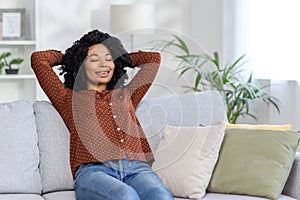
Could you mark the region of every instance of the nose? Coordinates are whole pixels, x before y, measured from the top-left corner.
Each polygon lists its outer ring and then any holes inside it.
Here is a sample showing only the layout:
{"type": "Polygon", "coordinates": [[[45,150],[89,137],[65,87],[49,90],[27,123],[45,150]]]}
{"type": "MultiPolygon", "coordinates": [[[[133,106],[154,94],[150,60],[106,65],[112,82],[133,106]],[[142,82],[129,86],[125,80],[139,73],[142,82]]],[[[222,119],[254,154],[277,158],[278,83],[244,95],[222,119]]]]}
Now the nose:
{"type": "Polygon", "coordinates": [[[101,57],[98,57],[98,63],[97,61],[98,67],[103,68],[107,67],[107,65],[105,59],[101,57]]]}
{"type": "Polygon", "coordinates": [[[109,67],[105,64],[101,64],[100,63],[99,68],[106,68],[109,67]]]}

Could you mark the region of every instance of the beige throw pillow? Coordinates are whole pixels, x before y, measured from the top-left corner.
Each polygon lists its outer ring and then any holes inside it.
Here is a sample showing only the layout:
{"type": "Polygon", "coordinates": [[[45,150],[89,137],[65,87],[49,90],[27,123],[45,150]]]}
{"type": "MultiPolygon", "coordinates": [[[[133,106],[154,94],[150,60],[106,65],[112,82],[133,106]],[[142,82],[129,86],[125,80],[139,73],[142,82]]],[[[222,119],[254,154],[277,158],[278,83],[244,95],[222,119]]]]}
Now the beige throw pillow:
{"type": "Polygon", "coordinates": [[[169,189],[172,195],[178,197],[197,199],[201,199],[205,195],[206,189],[208,185],[214,168],[217,161],[220,148],[224,135],[225,125],[220,125],[204,127],[176,127],[167,125],[164,129],[164,134],[162,140],[159,145],[152,168],[158,175],[169,189]]]}

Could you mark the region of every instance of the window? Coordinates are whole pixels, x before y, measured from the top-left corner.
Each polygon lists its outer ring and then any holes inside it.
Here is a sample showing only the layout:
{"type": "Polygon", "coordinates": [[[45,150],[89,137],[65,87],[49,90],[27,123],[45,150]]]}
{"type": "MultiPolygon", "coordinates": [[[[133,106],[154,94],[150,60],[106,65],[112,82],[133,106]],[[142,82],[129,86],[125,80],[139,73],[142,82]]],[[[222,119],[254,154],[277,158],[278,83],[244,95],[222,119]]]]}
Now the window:
{"type": "Polygon", "coordinates": [[[248,58],[247,65],[252,71],[254,78],[285,80],[300,80],[300,64],[298,59],[300,56],[300,27],[299,23],[300,15],[300,0],[245,0],[241,1],[235,0],[235,16],[233,28],[235,45],[235,53],[241,55],[246,53],[248,58]]]}

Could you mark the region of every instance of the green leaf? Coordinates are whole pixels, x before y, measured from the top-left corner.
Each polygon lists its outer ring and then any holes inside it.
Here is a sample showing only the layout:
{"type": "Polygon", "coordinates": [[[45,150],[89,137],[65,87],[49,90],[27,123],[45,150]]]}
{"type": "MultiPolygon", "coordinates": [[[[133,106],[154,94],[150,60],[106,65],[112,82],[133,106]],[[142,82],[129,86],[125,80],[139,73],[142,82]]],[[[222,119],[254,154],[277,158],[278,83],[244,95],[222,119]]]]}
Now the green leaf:
{"type": "Polygon", "coordinates": [[[189,51],[188,47],[184,41],[178,36],[177,35],[173,35],[177,40],[178,41],[180,45],[177,46],[180,47],[188,56],[190,54],[189,51]]]}
{"type": "Polygon", "coordinates": [[[9,52],[3,52],[0,57],[0,60],[4,59],[10,56],[12,54],[9,52]]]}
{"type": "Polygon", "coordinates": [[[21,64],[24,60],[25,59],[17,58],[16,59],[12,59],[9,63],[9,65],[17,64],[21,64]]]}
{"type": "Polygon", "coordinates": [[[232,68],[232,69],[238,66],[237,64],[246,56],[245,54],[241,56],[232,64],[230,68],[232,68]]]}
{"type": "Polygon", "coordinates": [[[198,88],[200,81],[202,77],[201,74],[197,74],[194,87],[196,90],[198,88]]]}
{"type": "Polygon", "coordinates": [[[186,72],[192,68],[188,67],[184,69],[184,71],[183,69],[179,75],[179,78],[186,72]]]}
{"type": "Polygon", "coordinates": [[[215,65],[219,68],[220,67],[219,63],[220,64],[219,60],[219,56],[218,52],[214,52],[213,54],[214,56],[214,61],[215,65]]]}

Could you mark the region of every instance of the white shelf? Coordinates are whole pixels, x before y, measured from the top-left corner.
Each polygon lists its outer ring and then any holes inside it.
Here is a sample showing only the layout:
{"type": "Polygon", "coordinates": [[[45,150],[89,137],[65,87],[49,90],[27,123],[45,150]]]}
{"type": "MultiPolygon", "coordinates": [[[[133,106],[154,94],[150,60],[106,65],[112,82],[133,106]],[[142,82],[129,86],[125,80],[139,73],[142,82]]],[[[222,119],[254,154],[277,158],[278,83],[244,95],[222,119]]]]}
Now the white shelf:
{"type": "Polygon", "coordinates": [[[0,45],[35,45],[36,43],[35,41],[31,40],[0,40],[0,45]]]}
{"type": "Polygon", "coordinates": [[[34,75],[30,66],[30,56],[32,52],[36,50],[37,44],[38,44],[36,31],[38,28],[36,27],[39,16],[38,17],[39,12],[38,5],[40,0],[0,0],[0,8],[25,8],[26,12],[25,16],[22,22],[24,26],[21,38],[0,38],[0,54],[3,52],[12,52],[12,57],[8,59],[17,58],[19,57],[24,59],[24,63],[20,66],[20,70],[18,74],[6,74],[4,67],[0,76],[0,89],[1,93],[0,98],[0,102],[12,101],[22,99],[26,100],[33,103],[37,99],[37,95],[40,93],[37,80],[35,75],[34,75]]]}
{"type": "Polygon", "coordinates": [[[19,79],[35,79],[35,75],[33,74],[18,74],[14,75],[11,74],[7,75],[0,75],[0,80],[4,80],[19,79]]]}

